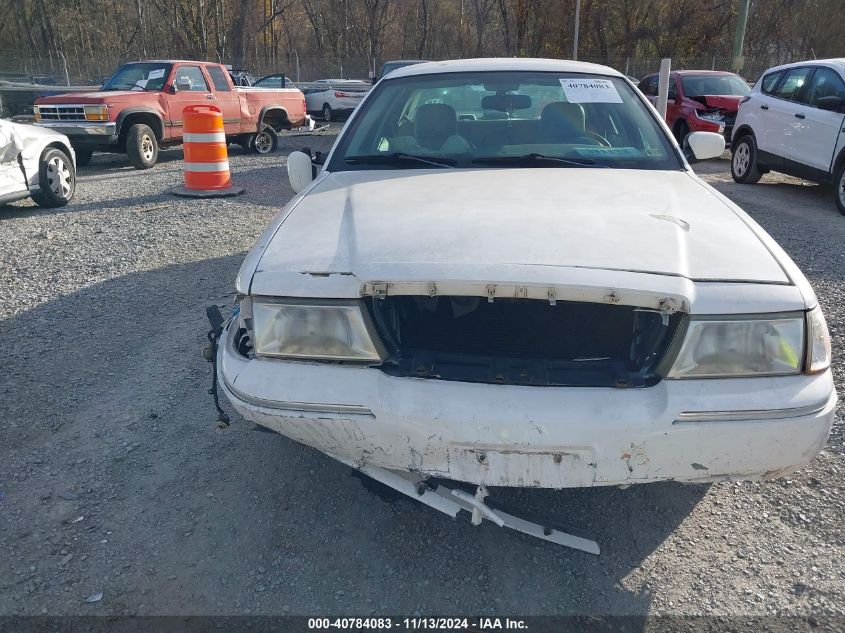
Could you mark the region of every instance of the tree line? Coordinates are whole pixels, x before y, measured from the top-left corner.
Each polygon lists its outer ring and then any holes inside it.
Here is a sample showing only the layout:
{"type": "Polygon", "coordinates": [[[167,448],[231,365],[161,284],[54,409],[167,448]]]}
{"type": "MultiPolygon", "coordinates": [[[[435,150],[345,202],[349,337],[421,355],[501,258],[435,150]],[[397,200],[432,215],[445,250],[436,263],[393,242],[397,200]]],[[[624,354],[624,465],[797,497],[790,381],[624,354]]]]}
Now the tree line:
{"type": "MultiPolygon", "coordinates": [[[[218,61],[249,69],[290,68],[300,59],[369,60],[376,62],[404,58],[437,59],[474,56],[511,56],[572,57],[576,0],[0,0],[0,67],[15,60],[57,68],[78,68],[97,61],[104,69],[131,59],[175,57],[218,61]]],[[[671,57],[684,59],[730,58],[740,0],[580,0],[579,58],[619,65],[626,59],[671,57]]],[[[762,57],[776,61],[842,55],[841,35],[845,30],[844,0],[751,0],[744,46],[746,57],[762,57]]]]}

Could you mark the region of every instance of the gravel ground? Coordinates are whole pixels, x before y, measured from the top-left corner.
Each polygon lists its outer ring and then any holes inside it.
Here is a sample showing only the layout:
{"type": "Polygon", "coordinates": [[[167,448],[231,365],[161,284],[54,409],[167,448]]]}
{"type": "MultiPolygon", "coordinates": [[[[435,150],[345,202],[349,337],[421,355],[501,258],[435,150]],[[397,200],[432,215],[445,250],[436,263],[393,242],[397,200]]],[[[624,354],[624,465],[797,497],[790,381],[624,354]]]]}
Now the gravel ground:
{"type": "MultiPolygon", "coordinates": [[[[0,209],[0,344],[3,348],[0,404],[0,614],[383,614],[387,613],[656,614],[845,614],[843,478],[845,446],[840,417],[824,453],[792,478],[763,483],[703,485],[656,484],[625,489],[508,492],[507,502],[593,534],[604,548],[600,558],[531,539],[487,523],[477,529],[410,501],[387,501],[367,490],[348,468],[314,451],[235,418],[230,429],[219,430],[209,394],[210,367],[200,356],[207,328],[203,308],[212,302],[230,305],[235,274],[246,250],[291,192],[286,181],[283,155],[304,144],[325,151],[333,137],[284,139],[279,155],[261,158],[232,149],[233,178],[248,191],[242,197],[210,201],[177,199],[167,192],[181,181],[181,150],[162,152],[162,163],[146,173],[132,169],[124,157],[98,156],[81,173],[75,202],[54,212],[22,203],[0,209]]],[[[845,219],[837,213],[828,190],[770,174],[757,186],[734,185],[724,159],[699,167],[705,178],[751,213],[801,265],[819,294],[834,338],[836,381],[843,394],[845,219]]]]}

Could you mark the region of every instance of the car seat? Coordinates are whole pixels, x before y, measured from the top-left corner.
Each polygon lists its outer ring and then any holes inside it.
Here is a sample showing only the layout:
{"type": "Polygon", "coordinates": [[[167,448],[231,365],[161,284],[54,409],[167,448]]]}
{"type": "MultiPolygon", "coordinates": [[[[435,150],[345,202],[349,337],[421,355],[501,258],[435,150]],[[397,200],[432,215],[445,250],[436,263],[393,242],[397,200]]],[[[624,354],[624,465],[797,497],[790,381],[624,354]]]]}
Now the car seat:
{"type": "Polygon", "coordinates": [[[586,120],[584,108],[580,104],[564,102],[551,102],[543,108],[540,118],[540,141],[556,143],[563,142],[585,136],[586,120]]]}

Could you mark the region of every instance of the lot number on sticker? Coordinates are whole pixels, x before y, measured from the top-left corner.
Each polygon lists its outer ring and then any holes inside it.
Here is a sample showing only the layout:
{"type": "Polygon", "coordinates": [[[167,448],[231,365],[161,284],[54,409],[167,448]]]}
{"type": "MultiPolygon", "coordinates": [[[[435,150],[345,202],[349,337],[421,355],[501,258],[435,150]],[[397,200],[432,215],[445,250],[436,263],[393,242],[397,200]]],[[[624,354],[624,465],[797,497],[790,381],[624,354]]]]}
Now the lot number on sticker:
{"type": "Polygon", "coordinates": [[[612,81],[605,79],[559,79],[564,90],[567,100],[571,103],[622,103],[622,99],[612,81]]]}

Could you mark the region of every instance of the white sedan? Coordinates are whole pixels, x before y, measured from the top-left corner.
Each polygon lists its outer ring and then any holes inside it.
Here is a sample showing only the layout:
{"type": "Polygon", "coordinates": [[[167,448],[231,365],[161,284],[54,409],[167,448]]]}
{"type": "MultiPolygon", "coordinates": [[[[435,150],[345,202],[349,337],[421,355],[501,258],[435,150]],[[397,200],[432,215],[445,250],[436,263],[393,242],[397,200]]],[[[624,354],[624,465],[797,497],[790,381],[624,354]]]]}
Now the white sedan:
{"type": "Polygon", "coordinates": [[[40,207],[56,207],[65,205],[72,199],[76,183],[75,154],[67,137],[44,128],[0,120],[0,204],[11,202],[31,197],[40,207]]]}
{"type": "Polygon", "coordinates": [[[688,162],[721,155],[725,139],[711,132],[692,133],[683,151],[654,109],[623,75],[607,67],[567,61],[506,59],[425,63],[396,70],[377,85],[349,121],[321,167],[301,152],[290,155],[287,168],[297,196],[281,211],[243,262],[236,284],[240,303],[222,333],[219,356],[221,388],[241,416],[322,451],[443,511],[472,510],[474,522],[485,518],[552,540],[559,535],[496,510],[484,501],[489,486],[552,488],[776,478],[802,467],[820,451],[830,431],[836,404],[828,330],[811,286],[782,249],[743,211],[696,176],[688,162]],[[477,486],[476,495],[429,485],[429,478],[444,478],[477,486]]]}
{"type": "Polygon", "coordinates": [[[322,79],[317,81],[309,87],[303,87],[302,90],[306,100],[306,109],[309,114],[319,114],[327,123],[335,120],[341,115],[346,115],[355,110],[371,88],[371,83],[360,80],[336,79],[322,79]]]}

